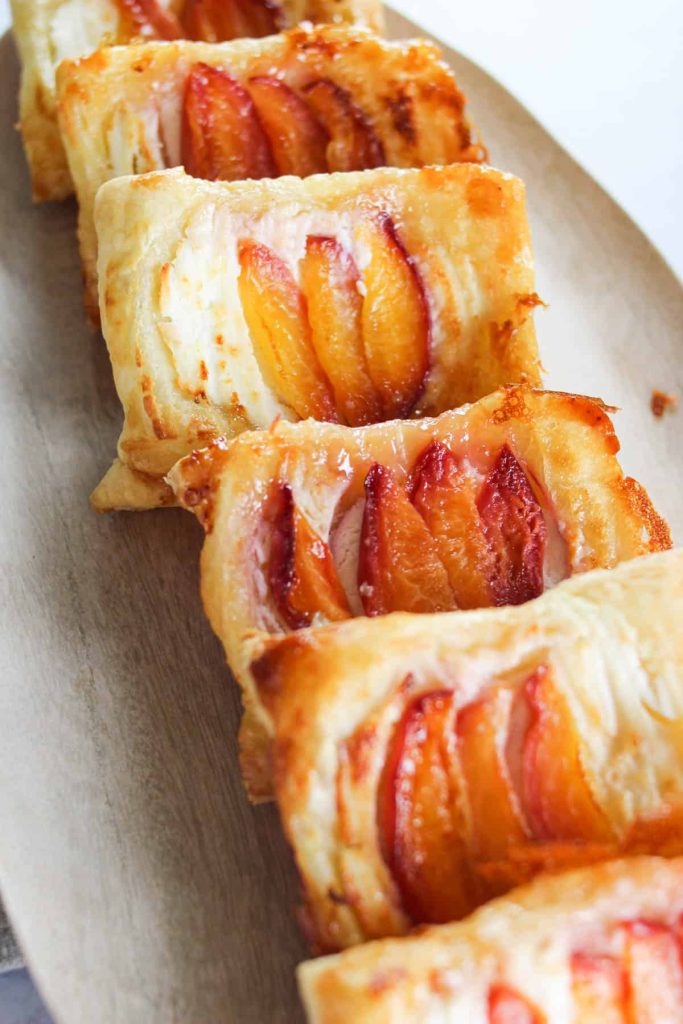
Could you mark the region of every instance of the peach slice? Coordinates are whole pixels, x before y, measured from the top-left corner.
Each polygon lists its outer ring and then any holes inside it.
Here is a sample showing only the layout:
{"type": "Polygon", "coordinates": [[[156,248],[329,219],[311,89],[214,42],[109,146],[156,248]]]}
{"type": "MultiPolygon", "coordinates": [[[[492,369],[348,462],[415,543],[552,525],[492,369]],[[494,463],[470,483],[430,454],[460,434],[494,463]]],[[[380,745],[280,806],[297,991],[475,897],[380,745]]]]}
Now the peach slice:
{"type": "Polygon", "coordinates": [[[510,690],[504,687],[497,687],[477,701],[461,709],[456,717],[456,730],[459,758],[465,785],[471,831],[470,846],[475,860],[481,862],[504,860],[509,848],[525,843],[527,836],[519,805],[508,770],[505,753],[513,696],[510,690]]]}
{"type": "Polygon", "coordinates": [[[490,990],[488,1000],[488,1016],[489,1024],[544,1024],[545,1017],[536,1010],[529,1001],[520,994],[506,985],[494,985],[490,990]]]}
{"type": "Polygon", "coordinates": [[[335,406],[328,382],[318,362],[312,344],[305,300],[289,269],[282,259],[267,246],[251,241],[241,242],[239,249],[240,266],[239,293],[258,362],[267,384],[300,418],[313,417],[320,420],[336,420],[335,406]]]}
{"type": "Polygon", "coordinates": [[[278,611],[287,625],[296,630],[310,625],[317,615],[328,621],[339,621],[350,617],[351,613],[328,545],[312,528],[296,507],[290,486],[282,483],[276,485],[270,501],[269,517],[272,527],[270,556],[267,571],[269,587],[278,611]]]}
{"type": "Polygon", "coordinates": [[[255,76],[248,81],[248,88],[269,139],[279,174],[297,175],[302,177],[317,173],[327,173],[326,151],[328,142],[327,134],[306,103],[284,82],[271,76],[255,76]]]}
{"type": "Polygon", "coordinates": [[[632,823],[621,842],[622,854],[631,856],[641,854],[675,857],[683,855],[683,806],[678,802],[662,804],[655,812],[638,818],[632,823]]]}
{"type": "Polygon", "coordinates": [[[626,981],[623,966],[618,960],[610,956],[575,953],[571,958],[572,993],[574,1002],[573,1021],[577,1024],[624,1024],[626,1004],[626,981]]]}
{"type": "Polygon", "coordinates": [[[543,567],[547,538],[547,529],[542,511],[523,469],[508,446],[504,444],[483,486],[477,502],[485,534],[489,543],[494,561],[494,572],[491,582],[495,605],[520,604],[541,594],[544,588],[543,567]]]}
{"type": "Polygon", "coordinates": [[[362,110],[356,105],[348,91],[328,79],[321,79],[310,83],[304,89],[304,93],[309,104],[326,130],[330,140],[327,149],[327,161],[330,171],[354,171],[383,166],[385,162],[383,146],[362,110]]]}
{"type": "Polygon", "coordinates": [[[359,240],[369,254],[367,266],[362,270],[365,295],[362,310],[362,328],[370,377],[380,396],[386,418],[404,417],[411,412],[423,388],[429,364],[431,325],[427,300],[418,270],[412,258],[407,252],[390,216],[385,213],[363,219],[358,229],[359,240]]]}
{"type": "Polygon", "coordinates": [[[436,542],[440,557],[446,567],[458,607],[468,609],[488,606],[493,602],[488,580],[493,576],[494,565],[491,550],[483,533],[476,501],[480,484],[474,472],[458,461],[452,452],[440,441],[433,441],[423,452],[417,462],[413,476],[412,502],[426,523],[436,542]]]}
{"type": "Polygon", "coordinates": [[[321,364],[333,387],[338,412],[349,425],[356,426],[375,422],[382,417],[378,399],[367,370],[361,324],[362,299],[359,290],[360,276],[352,258],[336,239],[322,236],[312,236],[307,239],[305,256],[301,263],[301,286],[308,305],[313,344],[321,364]]]}
{"type": "Polygon", "coordinates": [[[281,4],[274,0],[235,0],[238,7],[242,12],[246,25],[245,37],[259,38],[278,33],[285,27],[281,4]]]}
{"type": "Polygon", "coordinates": [[[628,992],[626,1020],[631,1024],[683,1024],[683,971],[681,965],[681,950],[673,930],[661,925],[644,921],[633,921],[623,925],[625,940],[625,960],[628,977],[628,992]]]}
{"type": "Polygon", "coordinates": [[[118,5],[124,19],[130,26],[130,32],[145,39],[154,40],[173,40],[182,38],[183,32],[180,24],[174,14],[168,10],[157,0],[117,0],[118,5]]]}
{"type": "Polygon", "coordinates": [[[187,0],[181,15],[185,34],[188,39],[213,43],[232,40],[241,36],[243,24],[239,10],[234,0],[187,0]]]}
{"type": "Polygon", "coordinates": [[[449,764],[452,759],[452,727],[454,708],[453,693],[439,690],[420,697],[407,708],[393,736],[380,788],[379,827],[385,858],[400,891],[403,907],[413,921],[433,923],[449,921],[462,916],[471,908],[474,902],[467,873],[466,854],[460,831],[457,810],[458,803],[449,764]]]}
{"type": "Polygon", "coordinates": [[[552,673],[542,666],[526,681],[525,694],[531,720],[523,742],[522,759],[522,800],[528,823],[535,838],[548,841],[575,841],[591,843],[609,843],[614,837],[605,817],[596,804],[583,772],[576,728],[565,699],[553,683],[552,673]]]}
{"type": "Polygon", "coordinates": [[[231,180],[277,176],[277,170],[269,144],[250,95],[239,82],[223,70],[200,63],[193,67],[187,79],[183,104],[181,138],[181,157],[186,170],[191,175],[212,180],[231,180]]]}
{"type": "Polygon", "coordinates": [[[424,522],[397,483],[390,469],[376,463],[370,469],[365,480],[366,502],[362,521],[358,571],[358,586],[365,613],[370,616],[396,611],[429,612],[453,610],[455,603],[445,567],[439,557],[436,545],[424,522]]]}
{"type": "Polygon", "coordinates": [[[278,6],[267,0],[187,0],[182,16],[186,36],[191,39],[215,43],[243,37],[261,37],[279,32],[281,25],[281,16],[278,6]]]}

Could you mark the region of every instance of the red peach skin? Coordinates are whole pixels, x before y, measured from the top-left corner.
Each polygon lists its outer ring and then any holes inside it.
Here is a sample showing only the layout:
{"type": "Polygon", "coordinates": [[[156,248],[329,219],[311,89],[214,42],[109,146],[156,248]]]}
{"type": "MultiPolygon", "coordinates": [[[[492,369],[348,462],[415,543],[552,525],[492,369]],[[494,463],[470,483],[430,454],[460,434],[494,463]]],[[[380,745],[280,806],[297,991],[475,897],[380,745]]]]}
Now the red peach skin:
{"type": "Polygon", "coordinates": [[[271,548],[268,566],[268,582],[277,608],[285,623],[292,629],[299,629],[310,625],[317,613],[329,621],[338,621],[351,616],[346,597],[338,577],[329,547],[312,528],[296,508],[290,486],[278,483],[271,498],[270,516],[271,520],[271,548]]]}
{"type": "Polygon", "coordinates": [[[186,171],[193,176],[213,180],[237,180],[247,178],[276,177],[277,170],[268,139],[261,124],[252,99],[244,87],[225,71],[203,64],[196,64],[189,74],[184,95],[181,138],[181,156],[186,171]]]}

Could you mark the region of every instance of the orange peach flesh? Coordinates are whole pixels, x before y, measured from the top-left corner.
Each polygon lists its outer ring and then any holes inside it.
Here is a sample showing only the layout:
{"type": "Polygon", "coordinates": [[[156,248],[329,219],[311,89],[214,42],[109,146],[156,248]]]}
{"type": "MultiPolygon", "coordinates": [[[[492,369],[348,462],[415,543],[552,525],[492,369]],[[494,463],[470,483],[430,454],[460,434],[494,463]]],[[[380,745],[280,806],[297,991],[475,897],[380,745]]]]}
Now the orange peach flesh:
{"type": "Polygon", "coordinates": [[[277,170],[267,137],[259,119],[251,96],[239,82],[225,71],[200,63],[193,67],[187,79],[183,103],[181,137],[181,157],[186,170],[191,175],[211,180],[234,180],[277,176],[277,170]]]}
{"type": "Polygon", "coordinates": [[[319,420],[336,420],[336,411],[330,386],[313,349],[306,302],[287,265],[270,249],[262,244],[250,241],[240,244],[239,257],[241,268],[239,280],[239,294],[256,356],[265,380],[279,398],[301,418],[313,417],[319,420]]]}

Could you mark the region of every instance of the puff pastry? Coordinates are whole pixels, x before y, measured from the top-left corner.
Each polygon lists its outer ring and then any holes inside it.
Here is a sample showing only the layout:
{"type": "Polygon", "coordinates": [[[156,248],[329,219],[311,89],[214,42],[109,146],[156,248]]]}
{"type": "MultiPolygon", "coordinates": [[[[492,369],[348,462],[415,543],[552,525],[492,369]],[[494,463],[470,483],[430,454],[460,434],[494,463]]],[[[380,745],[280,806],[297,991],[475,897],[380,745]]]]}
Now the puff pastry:
{"type": "Polygon", "coordinates": [[[683,1020],[683,974],[682,970],[683,860],[636,857],[541,879],[480,910],[461,923],[431,928],[414,937],[381,941],[299,966],[299,983],[310,1024],[425,1024],[429,1022],[462,1022],[468,1024],[661,1024],[683,1020]]]}
{"type": "Polygon", "coordinates": [[[33,194],[36,200],[62,199],[74,190],[57,122],[55,83],[56,70],[62,60],[85,56],[102,47],[146,39],[170,39],[182,36],[216,42],[236,36],[262,36],[297,25],[302,19],[317,22],[358,22],[380,31],[382,26],[381,6],[377,0],[169,0],[11,0],[15,34],[22,63],[20,99],[20,124],[32,178],[33,194]]]}
{"type": "Polygon", "coordinates": [[[117,463],[92,498],[96,508],[147,507],[171,499],[161,479],[177,459],[219,435],[231,436],[249,427],[268,427],[275,417],[335,420],[352,424],[439,413],[512,381],[540,382],[539,363],[531,312],[537,302],[523,186],[518,179],[475,164],[457,164],[444,168],[394,169],[233,184],[202,182],[177,170],[109,182],[101,189],[97,203],[102,324],[125,417],[117,463]]]}
{"type": "Polygon", "coordinates": [[[359,170],[380,165],[408,167],[483,159],[484,150],[473,142],[463,113],[464,99],[437,48],[422,41],[386,42],[359,27],[308,26],[265,39],[215,45],[185,42],[107,49],[81,61],[63,63],[57,74],[60,124],[80,206],[79,232],[86,284],[86,302],[96,303],[93,204],[98,187],[113,177],[183,165],[198,177],[229,180],[269,177],[290,173],[359,170]]]}
{"type": "Polygon", "coordinates": [[[393,611],[423,612],[524,602],[571,574],[605,566],[670,546],[668,530],[638,483],[624,477],[616,457],[619,445],[605,407],[593,399],[514,386],[497,392],[468,407],[431,419],[352,429],[330,424],[280,422],[267,432],[246,433],[229,444],[218,443],[181,461],[169,475],[179,502],[196,513],[207,531],[202,557],[202,592],[205,609],[225,648],[229,664],[246,691],[248,714],[243,735],[243,766],[252,797],[267,795],[270,786],[248,663],[265,637],[363,614],[374,616],[393,611]]]}
{"type": "Polygon", "coordinates": [[[683,550],[642,557],[615,569],[577,576],[531,603],[517,607],[426,616],[395,614],[376,621],[368,618],[297,633],[269,645],[252,667],[265,724],[271,736],[276,798],[303,882],[308,930],[316,947],[327,951],[382,937],[402,934],[418,923],[440,923],[460,918],[482,902],[545,869],[579,865],[634,852],[683,855],[683,550]]]}

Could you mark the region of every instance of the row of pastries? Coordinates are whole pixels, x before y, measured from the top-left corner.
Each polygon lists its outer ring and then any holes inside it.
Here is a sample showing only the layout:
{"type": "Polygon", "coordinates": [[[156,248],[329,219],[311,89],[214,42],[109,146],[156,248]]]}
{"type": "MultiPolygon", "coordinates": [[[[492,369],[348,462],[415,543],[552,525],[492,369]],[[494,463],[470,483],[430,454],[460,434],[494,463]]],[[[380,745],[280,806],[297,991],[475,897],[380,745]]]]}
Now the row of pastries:
{"type": "Polygon", "coordinates": [[[538,305],[523,182],[493,166],[465,111],[465,99],[437,48],[420,40],[386,42],[378,0],[11,0],[22,67],[20,122],[36,200],[77,197],[86,312],[105,337],[124,417],[117,453],[90,500],[98,512],[180,506],[195,514],[206,534],[201,560],[202,601],[244,697],[240,744],[243,779],[253,802],[275,800],[301,879],[304,927],[316,957],[299,968],[301,996],[312,1024],[449,1021],[471,1024],[644,1024],[683,1021],[683,636],[683,558],[641,484],[622,473],[610,407],[600,400],[545,390],[532,312],[538,305]]]}

